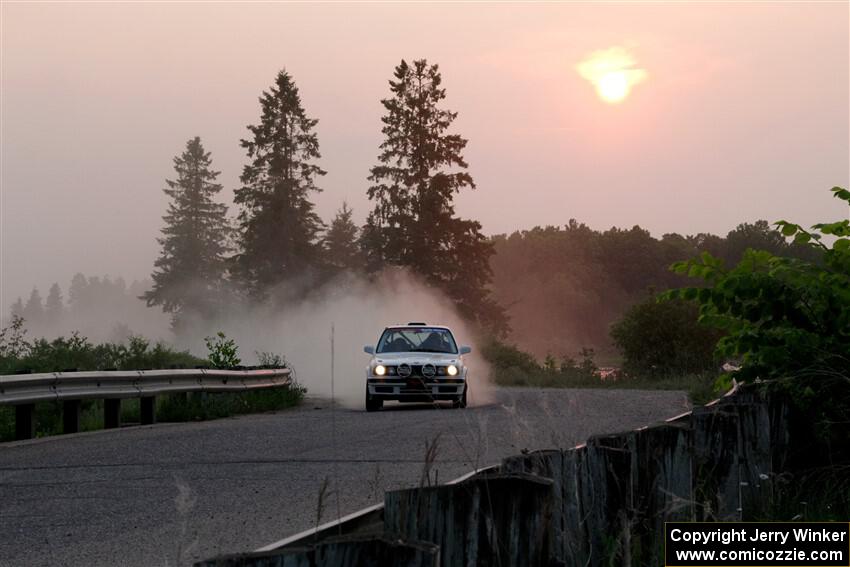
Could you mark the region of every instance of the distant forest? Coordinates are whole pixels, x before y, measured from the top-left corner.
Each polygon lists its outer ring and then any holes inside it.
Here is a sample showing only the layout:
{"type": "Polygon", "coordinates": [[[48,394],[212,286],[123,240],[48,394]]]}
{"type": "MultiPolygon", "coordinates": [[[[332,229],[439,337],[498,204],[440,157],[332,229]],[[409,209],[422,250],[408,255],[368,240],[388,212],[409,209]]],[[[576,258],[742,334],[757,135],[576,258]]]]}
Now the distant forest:
{"type": "MultiPolygon", "coordinates": [[[[764,220],[741,224],[724,237],[708,234],[684,236],[672,233],[656,239],[638,225],[628,230],[615,228],[600,232],[572,219],[566,226],[539,227],[489,238],[495,252],[490,262],[493,273],[492,296],[507,312],[510,328],[506,338],[541,358],[547,354],[572,356],[585,346],[604,353],[611,350],[610,326],[622,317],[628,308],[655,292],[693,283],[667,269],[673,262],[691,258],[703,251],[724,259],[727,265],[735,265],[747,248],[767,250],[773,253],[811,259],[816,250],[808,246],[790,244],[764,220]]],[[[58,284],[53,284],[45,300],[35,287],[27,302],[19,298],[12,306],[10,314],[23,316],[30,332],[37,336],[57,336],[77,330],[86,336],[100,340],[122,341],[134,333],[155,337],[167,325],[167,318],[160,310],[147,308],[139,298],[151,290],[151,280],[126,284],[121,278],[89,277],[77,274],[70,284],[67,297],[58,284]]],[[[361,273],[358,264],[339,269],[361,273]]],[[[358,241],[359,229],[353,226],[354,244],[358,241]]]]}
{"type": "Polygon", "coordinates": [[[121,277],[98,276],[88,277],[78,272],[64,289],[59,283],[53,283],[45,297],[35,286],[26,300],[19,298],[12,304],[9,315],[23,317],[29,336],[52,338],[71,335],[74,331],[97,342],[124,342],[131,336],[140,335],[156,339],[166,339],[164,331],[168,330],[168,316],[157,309],[150,309],[138,298],[151,288],[151,280],[135,281],[128,284],[121,277]]]}
{"type": "Polygon", "coordinates": [[[120,341],[135,333],[159,339],[168,322],[177,339],[208,331],[203,323],[223,320],[238,306],[259,305],[285,312],[285,308],[351,276],[375,280],[387,269],[409,271],[417,280],[439,292],[481,334],[505,338],[537,355],[571,355],[586,347],[610,351],[609,328],[628,308],[653,293],[684,283],[668,266],[706,250],[734,265],[748,247],[810,258],[812,248],[790,244],[765,221],[743,224],[723,237],[707,234],[688,235],[667,234],[658,240],[639,227],[598,231],[572,220],[560,227],[538,228],[487,238],[476,220],[460,218],[454,211],[454,196],[477,187],[462,154],[468,141],[450,129],[458,114],[442,107],[446,94],[438,66],[423,60],[402,62],[393,69],[381,124],[384,139],[366,179],[371,207],[364,226],[356,226],[346,202],[328,223],[316,214],[311,196],[321,190],[320,144],[315,130],[318,120],[307,115],[293,76],[282,70],[259,99],[260,116],[240,142],[247,158],[234,199],[235,214],[216,198],[222,189],[212,158],[199,137],[189,138],[182,153],[173,159],[174,173],[163,188],[170,201],[158,242],[161,248],[149,281],[127,284],[119,278],[75,276],[65,297],[58,283],[51,286],[45,298],[35,287],[28,299],[18,298],[9,314],[22,317],[32,335],[51,337],[77,330],[92,339],[120,341]]]}
{"type": "Polygon", "coordinates": [[[493,296],[506,309],[511,328],[509,339],[538,356],[575,354],[584,346],[605,353],[611,351],[610,327],[633,305],[660,291],[692,284],[688,279],[669,270],[671,263],[691,258],[705,251],[724,260],[727,266],[735,265],[748,247],[813,261],[819,252],[809,246],[785,242],[785,238],[765,220],[741,224],[724,237],[702,233],[694,235],[666,234],[659,239],[637,225],[630,229],[594,230],[572,219],[563,227],[540,227],[491,238],[495,252],[491,264],[494,275],[492,284],[493,296]]]}

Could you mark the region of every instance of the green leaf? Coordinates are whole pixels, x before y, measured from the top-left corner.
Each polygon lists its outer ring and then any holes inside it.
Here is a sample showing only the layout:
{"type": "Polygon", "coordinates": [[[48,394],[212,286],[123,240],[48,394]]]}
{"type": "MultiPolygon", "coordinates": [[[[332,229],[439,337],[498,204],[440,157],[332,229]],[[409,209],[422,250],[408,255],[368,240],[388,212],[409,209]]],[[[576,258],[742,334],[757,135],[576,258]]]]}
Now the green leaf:
{"type": "Polygon", "coordinates": [[[834,197],[850,202],[850,191],[840,187],[836,186],[831,189],[834,195],[834,197]]]}
{"type": "Polygon", "coordinates": [[[847,251],[850,247],[850,239],[846,238],[842,238],[835,241],[833,245],[833,249],[837,251],[847,251]]]}
{"type": "MultiPolygon", "coordinates": [[[[782,234],[787,237],[793,236],[798,230],[798,226],[790,223],[786,223],[783,221],[781,222],[782,230],[782,234]]],[[[776,223],[779,224],[781,223],[776,223]]]]}
{"type": "Polygon", "coordinates": [[[687,273],[689,267],[690,261],[680,261],[674,263],[670,265],[670,270],[678,274],[683,274],[687,273]]]}
{"type": "Polygon", "coordinates": [[[672,289],[658,295],[657,302],[668,301],[675,300],[681,298],[681,289],[672,289]]]}
{"type": "Polygon", "coordinates": [[[811,235],[804,232],[800,232],[795,235],[794,242],[798,244],[805,244],[809,243],[811,239],[811,235]]]}

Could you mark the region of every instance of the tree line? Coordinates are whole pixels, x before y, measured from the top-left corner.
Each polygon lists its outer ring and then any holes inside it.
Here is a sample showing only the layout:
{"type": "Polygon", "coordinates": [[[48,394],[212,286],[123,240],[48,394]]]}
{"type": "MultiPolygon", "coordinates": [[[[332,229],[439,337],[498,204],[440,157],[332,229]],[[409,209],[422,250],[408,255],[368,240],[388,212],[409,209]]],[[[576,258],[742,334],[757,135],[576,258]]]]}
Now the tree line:
{"type": "Polygon", "coordinates": [[[164,339],[162,331],[168,327],[167,317],[159,311],[147,308],[138,298],[151,289],[151,282],[147,280],[127,282],[122,277],[96,276],[89,277],[77,272],[66,287],[56,283],[51,284],[46,299],[35,286],[26,301],[19,297],[10,307],[8,320],[22,319],[28,332],[34,337],[56,337],[77,332],[95,341],[123,342],[135,335],[164,339]]]}
{"type": "MultiPolygon", "coordinates": [[[[493,237],[494,253],[491,264],[494,275],[492,285],[494,299],[505,306],[511,325],[511,339],[540,358],[548,354],[572,356],[585,347],[594,348],[604,356],[614,350],[610,333],[612,325],[623,317],[633,305],[653,300],[655,294],[685,284],[685,277],[669,270],[670,264],[708,252],[717,257],[727,265],[735,265],[749,248],[815,261],[820,253],[811,247],[785,240],[781,233],[764,220],[739,225],[724,236],[702,233],[688,236],[670,232],[657,239],[638,225],[630,229],[612,228],[601,232],[573,219],[563,226],[540,227],[493,237]]],[[[695,322],[696,310],[685,307],[676,317],[688,315],[695,322]]]]}
{"type": "Polygon", "coordinates": [[[346,202],[327,225],[316,213],[312,197],[321,190],[320,142],[315,131],[318,120],[307,113],[293,77],[285,70],[278,73],[272,86],[260,96],[259,123],[247,126],[248,136],[240,141],[247,158],[233,202],[239,211],[233,224],[228,217],[228,207],[215,200],[222,188],[210,156],[197,136],[189,140],[182,154],[174,158],[175,178],[167,180],[165,192],[171,199],[159,243],[162,248],[152,275],[153,287],[142,295],[148,306],[159,306],[173,317],[173,328],[178,333],[195,319],[212,319],[235,300],[284,306],[287,301],[300,299],[339,274],[355,272],[371,278],[385,269],[404,267],[446,295],[467,319],[500,334],[507,328],[503,311],[489,295],[491,242],[482,235],[480,223],[456,216],[452,200],[462,190],[476,188],[462,154],[468,140],[450,130],[457,113],[442,107],[446,94],[439,68],[423,59],[397,65],[389,83],[390,95],[381,101],[385,110],[377,164],[370,169],[368,195],[374,206],[364,227],[358,227],[346,202]]]}

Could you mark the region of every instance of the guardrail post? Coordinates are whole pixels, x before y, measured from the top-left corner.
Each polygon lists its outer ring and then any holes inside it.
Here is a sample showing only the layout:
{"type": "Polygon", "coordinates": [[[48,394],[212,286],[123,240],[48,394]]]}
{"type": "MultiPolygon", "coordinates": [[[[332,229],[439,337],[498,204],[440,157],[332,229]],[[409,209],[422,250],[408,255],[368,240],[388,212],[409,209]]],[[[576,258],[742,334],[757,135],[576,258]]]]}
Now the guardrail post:
{"type": "Polygon", "coordinates": [[[81,400],[65,400],[63,404],[62,416],[63,420],[63,433],[75,433],[79,432],[81,415],[81,400]]]}
{"type": "Polygon", "coordinates": [[[18,440],[32,439],[35,435],[35,403],[16,405],[16,422],[15,420],[16,435],[15,439],[18,440]]]}
{"type": "Polygon", "coordinates": [[[156,423],[156,414],[155,410],[156,406],[155,400],[155,396],[145,396],[140,398],[140,421],[141,425],[148,425],[156,423]]]}
{"type": "Polygon", "coordinates": [[[104,399],[104,428],[107,429],[120,427],[121,423],[120,415],[121,405],[121,400],[118,398],[114,399],[104,399]]]}

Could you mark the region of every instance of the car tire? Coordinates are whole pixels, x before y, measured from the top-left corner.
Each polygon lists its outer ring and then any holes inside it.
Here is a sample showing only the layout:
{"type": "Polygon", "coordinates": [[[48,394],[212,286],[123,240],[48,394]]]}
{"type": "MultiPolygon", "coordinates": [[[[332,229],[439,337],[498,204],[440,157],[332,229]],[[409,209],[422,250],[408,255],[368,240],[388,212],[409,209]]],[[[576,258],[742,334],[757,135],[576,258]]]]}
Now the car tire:
{"type": "Polygon", "coordinates": [[[383,405],[383,400],[372,397],[369,393],[367,386],[366,393],[365,402],[366,412],[372,412],[377,411],[381,409],[383,405]]]}
{"type": "Polygon", "coordinates": [[[464,388],[463,394],[456,400],[455,399],[452,403],[453,408],[467,408],[467,402],[468,384],[464,388]]]}

